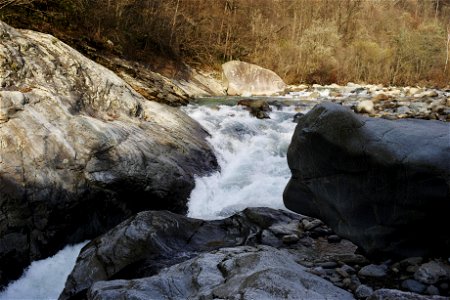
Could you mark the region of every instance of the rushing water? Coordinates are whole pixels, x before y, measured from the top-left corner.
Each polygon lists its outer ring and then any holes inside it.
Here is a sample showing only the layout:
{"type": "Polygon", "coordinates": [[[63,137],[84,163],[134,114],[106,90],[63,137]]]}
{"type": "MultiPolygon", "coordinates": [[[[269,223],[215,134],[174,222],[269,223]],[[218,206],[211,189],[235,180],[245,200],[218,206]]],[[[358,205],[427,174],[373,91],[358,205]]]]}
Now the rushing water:
{"type": "MultiPolygon", "coordinates": [[[[296,124],[292,120],[296,111],[292,108],[274,109],[270,114],[271,119],[260,120],[252,116],[242,106],[212,105],[190,105],[184,108],[185,112],[204,126],[211,135],[209,141],[213,147],[222,171],[215,173],[208,177],[196,178],[196,186],[191,195],[189,202],[189,216],[198,218],[209,219],[224,218],[247,207],[262,206],[277,208],[284,208],[282,197],[283,190],[290,176],[286,158],[287,149],[296,124]]],[[[39,261],[33,262],[20,279],[10,284],[0,295],[0,300],[21,299],[57,299],[64,286],[66,278],[71,271],[81,248],[85,243],[72,246],[68,246],[52,257],[39,261]]]]}
{"type": "Polygon", "coordinates": [[[15,299],[20,300],[37,299],[41,300],[48,299],[57,299],[64,287],[67,277],[72,270],[80,250],[87,242],[86,242],[75,245],[69,245],[55,255],[46,259],[33,262],[30,266],[24,273],[20,279],[10,284],[0,295],[0,300],[10,300],[15,299]]]}
{"type": "Polygon", "coordinates": [[[295,113],[294,109],[286,107],[281,110],[274,109],[270,114],[270,119],[260,120],[252,116],[241,106],[212,105],[206,106],[190,105],[184,109],[189,115],[200,123],[212,135],[209,140],[214,149],[222,171],[209,176],[196,179],[196,186],[191,195],[189,202],[189,216],[204,219],[214,219],[226,217],[247,207],[262,206],[276,208],[284,208],[282,200],[282,194],[290,175],[290,171],[287,165],[286,153],[296,124],[292,121],[295,113]]]}

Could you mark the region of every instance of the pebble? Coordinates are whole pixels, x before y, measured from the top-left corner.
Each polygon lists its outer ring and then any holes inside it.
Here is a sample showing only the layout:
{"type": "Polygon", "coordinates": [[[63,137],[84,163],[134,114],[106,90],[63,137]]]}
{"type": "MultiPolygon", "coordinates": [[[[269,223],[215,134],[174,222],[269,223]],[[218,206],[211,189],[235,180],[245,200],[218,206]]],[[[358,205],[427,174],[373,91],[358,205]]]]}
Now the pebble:
{"type": "Polygon", "coordinates": [[[446,277],[448,280],[448,276],[447,272],[442,264],[434,261],[432,261],[421,265],[418,270],[414,273],[414,277],[416,280],[426,284],[434,284],[439,280],[446,277]]]}
{"type": "Polygon", "coordinates": [[[440,294],[439,290],[436,286],[432,285],[431,285],[427,287],[426,292],[427,294],[432,295],[438,295],[440,294]]]}
{"type": "Polygon", "coordinates": [[[291,234],[287,235],[284,235],[282,238],[283,243],[287,244],[291,244],[295,243],[299,241],[299,238],[297,234],[291,234]]]}
{"type": "Polygon", "coordinates": [[[415,265],[411,265],[407,267],[406,270],[407,272],[411,273],[415,273],[419,268],[419,266],[415,265]]]}
{"type": "Polygon", "coordinates": [[[357,271],[355,269],[348,265],[344,265],[346,264],[342,265],[340,269],[341,269],[347,273],[349,274],[353,274],[357,271]]]}
{"type": "Polygon", "coordinates": [[[373,291],[374,290],[370,287],[366,285],[363,284],[359,286],[358,287],[355,292],[356,297],[362,299],[364,299],[372,295],[373,291]]]}
{"type": "Polygon", "coordinates": [[[401,106],[397,108],[396,111],[399,114],[408,114],[412,111],[406,106],[401,106]]]}
{"type": "Polygon", "coordinates": [[[377,102],[389,100],[389,96],[385,94],[380,93],[380,94],[375,95],[372,99],[373,102],[377,102]]]}
{"type": "Polygon", "coordinates": [[[417,293],[423,293],[427,287],[423,284],[413,279],[408,279],[404,281],[403,281],[401,285],[402,287],[403,288],[409,291],[417,293]]]}
{"type": "Polygon", "coordinates": [[[322,263],[317,263],[316,265],[321,267],[325,269],[330,269],[335,268],[339,265],[335,262],[320,262],[322,263]]]}
{"type": "Polygon", "coordinates": [[[404,266],[405,265],[418,265],[422,263],[423,262],[423,258],[421,257],[411,257],[404,259],[401,262],[400,260],[400,264],[404,266]]]}
{"type": "Polygon", "coordinates": [[[358,273],[358,275],[366,277],[371,277],[378,278],[383,277],[387,275],[387,266],[385,265],[379,265],[371,264],[361,268],[361,269],[358,273]]]}
{"type": "Polygon", "coordinates": [[[263,230],[261,234],[261,240],[262,244],[269,245],[269,246],[278,247],[282,245],[282,244],[280,241],[271,231],[267,230],[263,230]]]}
{"type": "Polygon", "coordinates": [[[342,240],[341,239],[338,235],[331,235],[327,237],[328,242],[331,243],[338,243],[342,240]]]}
{"type": "Polygon", "coordinates": [[[346,271],[341,268],[336,268],[336,273],[337,273],[341,276],[345,278],[349,277],[349,275],[346,271]]]}
{"type": "Polygon", "coordinates": [[[316,219],[312,221],[309,221],[303,218],[302,223],[305,230],[311,230],[323,224],[321,220],[316,219]]]}
{"type": "Polygon", "coordinates": [[[359,113],[373,113],[374,111],[374,103],[370,100],[365,100],[360,102],[359,102],[356,107],[356,111],[359,113]]]}

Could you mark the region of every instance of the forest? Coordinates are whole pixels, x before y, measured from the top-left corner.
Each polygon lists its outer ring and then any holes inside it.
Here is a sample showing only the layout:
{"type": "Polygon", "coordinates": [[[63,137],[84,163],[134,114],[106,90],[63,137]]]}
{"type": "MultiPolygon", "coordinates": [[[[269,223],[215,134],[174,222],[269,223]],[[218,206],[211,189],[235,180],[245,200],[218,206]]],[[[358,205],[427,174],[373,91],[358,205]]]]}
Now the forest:
{"type": "Polygon", "coordinates": [[[72,0],[1,0],[0,5],[0,18],[15,27],[32,29],[50,33],[76,47],[81,43],[103,51],[107,51],[128,59],[155,65],[163,58],[184,62],[197,68],[219,70],[222,63],[231,60],[241,60],[257,64],[275,71],[288,83],[344,83],[349,82],[409,85],[446,86],[449,78],[448,55],[448,37],[450,21],[450,0],[228,0],[72,0]]]}

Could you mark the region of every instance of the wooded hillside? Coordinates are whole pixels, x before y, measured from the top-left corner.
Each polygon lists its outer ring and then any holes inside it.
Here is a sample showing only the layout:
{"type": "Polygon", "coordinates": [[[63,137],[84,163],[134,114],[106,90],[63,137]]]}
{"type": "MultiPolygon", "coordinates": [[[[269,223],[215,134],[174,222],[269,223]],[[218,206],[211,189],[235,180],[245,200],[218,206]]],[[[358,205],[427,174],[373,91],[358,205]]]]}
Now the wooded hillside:
{"type": "Polygon", "coordinates": [[[15,26],[35,29],[51,33],[70,43],[84,41],[90,45],[112,51],[127,58],[148,62],[156,55],[179,59],[196,66],[219,68],[221,63],[233,59],[248,61],[275,70],[287,83],[301,83],[360,82],[405,85],[421,84],[446,86],[449,78],[449,69],[446,65],[447,53],[447,39],[450,22],[450,0],[366,0],[150,0],[59,0],[15,0],[2,0],[0,4],[0,18],[15,26]]]}

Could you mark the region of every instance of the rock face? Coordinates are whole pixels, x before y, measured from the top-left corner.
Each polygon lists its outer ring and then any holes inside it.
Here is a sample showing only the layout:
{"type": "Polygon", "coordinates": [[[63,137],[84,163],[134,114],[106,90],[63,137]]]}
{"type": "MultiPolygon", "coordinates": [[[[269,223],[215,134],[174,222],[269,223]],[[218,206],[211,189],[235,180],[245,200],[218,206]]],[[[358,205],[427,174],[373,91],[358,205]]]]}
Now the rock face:
{"type": "Polygon", "coordinates": [[[354,299],[352,295],[346,291],[336,287],[331,283],[306,271],[306,268],[298,264],[295,256],[286,251],[267,246],[250,247],[246,246],[228,248],[199,255],[195,258],[163,270],[156,276],[141,279],[102,281],[95,283],[89,291],[88,299],[102,300],[111,299],[211,299],[215,298],[224,299],[333,299],[339,300],[354,299]]]}
{"type": "Polygon", "coordinates": [[[0,261],[0,286],[9,280],[18,277],[24,267],[34,260],[48,256],[67,244],[95,237],[138,211],[149,209],[169,209],[180,212],[186,211],[185,202],[194,184],[194,175],[201,175],[217,168],[216,159],[205,139],[207,135],[200,125],[178,110],[146,100],[112,72],[88,59],[52,36],[35,32],[14,29],[0,22],[0,261]]]}
{"type": "Polygon", "coordinates": [[[319,218],[332,227],[336,233],[351,240],[368,254],[374,256],[397,255],[406,257],[448,253],[450,246],[450,219],[447,214],[450,209],[450,124],[438,121],[408,120],[391,121],[358,116],[345,107],[329,103],[325,103],[317,106],[307,114],[299,119],[288,153],[288,161],[293,175],[284,192],[284,203],[289,209],[310,216],[319,218]]]}
{"type": "Polygon", "coordinates": [[[298,261],[308,258],[320,261],[324,244],[313,246],[314,242],[309,236],[310,232],[301,224],[315,223],[308,218],[283,211],[266,208],[249,208],[225,220],[207,221],[193,219],[163,211],[154,212],[150,211],[139,213],[134,217],[120,224],[104,235],[92,241],[82,249],[75,266],[59,299],[76,299],[84,296],[87,291],[89,299],[114,299],[135,295],[140,299],[196,299],[202,296],[213,296],[233,299],[242,293],[253,299],[283,298],[298,299],[301,294],[307,299],[352,299],[350,294],[311,274],[307,274],[298,261]],[[295,249],[294,255],[285,250],[278,250],[271,247],[295,249]]]}
{"type": "Polygon", "coordinates": [[[272,71],[253,64],[251,64],[239,61],[231,61],[221,65],[227,82],[227,94],[233,96],[238,95],[242,95],[246,96],[251,95],[272,95],[284,91],[286,85],[278,75],[272,71]]]}

